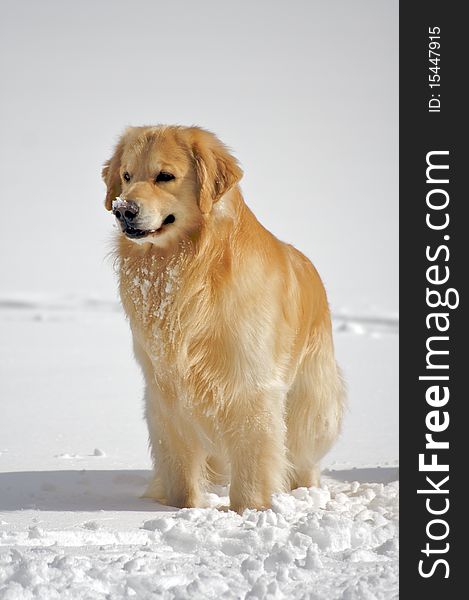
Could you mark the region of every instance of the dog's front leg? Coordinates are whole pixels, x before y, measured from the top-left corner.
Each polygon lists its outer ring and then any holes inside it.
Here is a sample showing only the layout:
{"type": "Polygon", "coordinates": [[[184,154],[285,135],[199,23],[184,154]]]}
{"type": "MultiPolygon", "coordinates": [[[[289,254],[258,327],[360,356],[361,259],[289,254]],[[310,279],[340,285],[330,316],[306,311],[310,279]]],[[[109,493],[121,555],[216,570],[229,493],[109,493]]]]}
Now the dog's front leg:
{"type": "Polygon", "coordinates": [[[174,425],[170,407],[174,404],[174,398],[168,397],[160,390],[155,377],[155,368],[148,356],[141,346],[134,339],[134,349],[136,358],[141,366],[145,379],[145,413],[149,434],[149,439],[154,468],[153,477],[143,497],[152,498],[164,504],[177,507],[198,507],[202,506],[201,497],[201,482],[205,473],[206,455],[195,435],[192,435],[189,423],[183,435],[174,425]]]}
{"type": "Polygon", "coordinates": [[[158,500],[168,505],[180,508],[203,507],[201,485],[204,475],[207,455],[195,436],[191,434],[189,424],[184,436],[174,426],[171,421],[171,417],[156,407],[147,405],[146,413],[154,465],[154,478],[147,491],[147,496],[154,496],[151,492],[153,489],[158,500]]]}
{"type": "Polygon", "coordinates": [[[161,483],[165,493],[166,504],[180,508],[195,508],[203,506],[201,489],[201,485],[204,474],[207,454],[203,449],[196,438],[187,433],[184,437],[173,426],[169,420],[164,419],[158,423],[159,437],[157,447],[152,450],[155,460],[155,479],[161,483]]]}
{"type": "Polygon", "coordinates": [[[245,406],[255,407],[263,404],[262,410],[247,410],[237,407],[233,410],[237,413],[236,419],[237,427],[229,432],[226,438],[231,466],[230,509],[241,514],[246,508],[257,509],[265,509],[270,507],[272,493],[285,490],[288,479],[288,463],[286,457],[285,442],[285,428],[282,412],[281,403],[274,398],[279,394],[273,391],[272,396],[244,403],[245,406]]]}

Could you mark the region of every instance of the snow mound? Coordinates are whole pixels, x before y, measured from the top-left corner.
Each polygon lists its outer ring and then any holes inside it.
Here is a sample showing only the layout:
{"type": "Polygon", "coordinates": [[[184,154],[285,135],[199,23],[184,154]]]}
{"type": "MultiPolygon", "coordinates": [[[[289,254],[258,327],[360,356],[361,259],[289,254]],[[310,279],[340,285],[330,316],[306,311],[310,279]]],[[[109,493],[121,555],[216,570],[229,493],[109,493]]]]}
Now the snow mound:
{"type": "MultiPolygon", "coordinates": [[[[263,512],[247,510],[241,515],[212,508],[160,512],[156,504],[154,518],[142,520],[140,527],[125,530],[88,520],[67,531],[44,531],[38,524],[27,531],[9,531],[4,525],[0,530],[0,600],[15,600],[29,598],[66,599],[83,598],[104,599],[143,598],[185,599],[190,598],[247,598],[256,599],[305,598],[317,600],[389,599],[398,597],[398,483],[346,483],[326,477],[321,488],[301,488],[289,494],[275,494],[272,509],[263,512]]],[[[210,500],[213,505],[225,503],[227,499],[211,493],[210,500]]]]}

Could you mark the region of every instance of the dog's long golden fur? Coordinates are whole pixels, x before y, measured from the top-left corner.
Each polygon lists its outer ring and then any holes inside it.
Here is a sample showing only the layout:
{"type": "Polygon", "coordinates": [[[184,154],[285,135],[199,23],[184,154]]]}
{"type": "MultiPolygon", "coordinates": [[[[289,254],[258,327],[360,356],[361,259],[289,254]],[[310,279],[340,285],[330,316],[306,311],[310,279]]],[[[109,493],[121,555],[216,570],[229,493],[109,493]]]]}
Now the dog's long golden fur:
{"type": "Polygon", "coordinates": [[[114,154],[102,171],[107,187],[106,209],[111,210],[116,196],[124,209],[129,201],[139,210],[134,222],[144,238],[128,239],[130,223],[115,209],[124,231],[116,240],[121,298],[132,329],[135,353],[146,380],[145,404],[155,473],[146,495],[176,507],[202,506],[202,493],[208,481],[230,482],[230,506],[234,510],[269,507],[272,492],[319,484],[319,461],[338,435],[343,411],[343,386],[334,355],[329,309],[322,281],[310,261],[296,249],[278,240],[260,224],[245,203],[238,185],[242,172],[234,158],[214,135],[197,127],[132,127],[122,135],[114,154]],[[161,182],[158,173],[169,173],[175,178],[161,182]],[[175,222],[164,224],[169,213],[175,222]]]}

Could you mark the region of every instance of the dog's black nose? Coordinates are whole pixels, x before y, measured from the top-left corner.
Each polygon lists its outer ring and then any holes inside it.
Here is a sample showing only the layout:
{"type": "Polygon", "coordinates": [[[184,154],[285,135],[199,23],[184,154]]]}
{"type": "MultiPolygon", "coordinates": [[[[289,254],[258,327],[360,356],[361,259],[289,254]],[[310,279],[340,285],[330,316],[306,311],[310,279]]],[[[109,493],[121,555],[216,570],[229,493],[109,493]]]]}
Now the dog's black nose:
{"type": "Polygon", "coordinates": [[[130,222],[134,220],[137,215],[139,211],[139,207],[134,201],[130,200],[121,201],[116,208],[113,209],[113,213],[119,221],[124,222],[130,222]]]}

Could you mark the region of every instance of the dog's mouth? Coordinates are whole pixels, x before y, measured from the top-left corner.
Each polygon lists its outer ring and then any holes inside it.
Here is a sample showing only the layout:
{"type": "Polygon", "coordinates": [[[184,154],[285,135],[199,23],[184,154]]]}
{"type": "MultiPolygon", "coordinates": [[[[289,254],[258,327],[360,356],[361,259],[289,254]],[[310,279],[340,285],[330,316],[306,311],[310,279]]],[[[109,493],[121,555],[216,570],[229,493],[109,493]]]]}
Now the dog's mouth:
{"type": "Polygon", "coordinates": [[[125,223],[123,229],[123,233],[128,237],[134,239],[140,239],[152,234],[158,234],[162,232],[166,227],[168,225],[175,222],[175,217],[173,214],[169,214],[163,221],[160,227],[156,229],[147,230],[143,230],[138,228],[132,227],[129,223],[125,223]]]}

